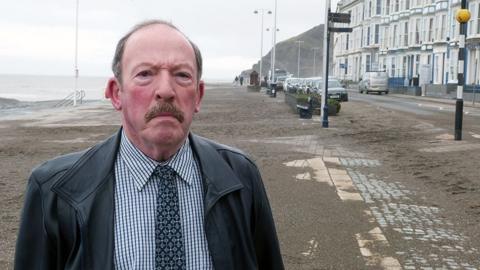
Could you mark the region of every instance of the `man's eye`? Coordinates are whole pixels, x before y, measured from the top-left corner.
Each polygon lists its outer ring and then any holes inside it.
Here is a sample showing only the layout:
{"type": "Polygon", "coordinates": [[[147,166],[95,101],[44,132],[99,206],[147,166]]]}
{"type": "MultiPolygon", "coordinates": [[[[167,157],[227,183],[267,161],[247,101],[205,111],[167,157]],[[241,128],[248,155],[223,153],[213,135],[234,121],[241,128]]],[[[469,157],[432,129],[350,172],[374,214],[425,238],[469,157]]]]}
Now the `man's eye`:
{"type": "Polygon", "coordinates": [[[183,78],[189,78],[191,77],[189,73],[184,72],[180,72],[176,74],[178,77],[183,78]]]}
{"type": "Polygon", "coordinates": [[[147,70],[143,71],[142,71],[137,74],[138,77],[147,77],[152,75],[153,73],[151,71],[147,70]]]}

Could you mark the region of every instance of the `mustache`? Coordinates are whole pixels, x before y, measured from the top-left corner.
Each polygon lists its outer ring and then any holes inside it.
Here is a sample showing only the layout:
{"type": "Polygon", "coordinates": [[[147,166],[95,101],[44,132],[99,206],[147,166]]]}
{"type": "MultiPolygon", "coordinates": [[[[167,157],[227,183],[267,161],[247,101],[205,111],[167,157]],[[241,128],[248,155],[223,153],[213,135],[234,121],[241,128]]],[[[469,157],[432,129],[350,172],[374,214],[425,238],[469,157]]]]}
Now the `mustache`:
{"type": "Polygon", "coordinates": [[[174,118],[175,118],[181,123],[183,123],[184,119],[184,113],[173,104],[169,103],[157,103],[154,107],[149,110],[145,115],[145,120],[147,123],[156,117],[163,113],[168,113],[172,114],[174,118]]]}

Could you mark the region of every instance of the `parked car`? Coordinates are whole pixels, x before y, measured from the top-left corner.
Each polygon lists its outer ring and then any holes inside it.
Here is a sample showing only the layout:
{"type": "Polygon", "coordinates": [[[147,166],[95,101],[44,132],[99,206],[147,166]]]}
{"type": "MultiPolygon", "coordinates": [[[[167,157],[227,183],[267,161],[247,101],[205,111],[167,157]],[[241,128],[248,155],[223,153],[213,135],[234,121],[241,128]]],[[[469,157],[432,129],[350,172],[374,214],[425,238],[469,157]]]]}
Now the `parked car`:
{"type": "Polygon", "coordinates": [[[284,76],[278,76],[276,79],[276,90],[284,90],[285,88],[285,82],[287,78],[288,78],[290,77],[286,75],[284,76]]]}
{"type": "Polygon", "coordinates": [[[389,90],[388,89],[388,76],[387,72],[383,71],[371,71],[365,73],[362,78],[358,85],[358,91],[361,93],[365,92],[367,94],[371,92],[375,92],[381,94],[382,92],[386,94],[388,94],[389,90]]]}
{"type": "MultiPolygon", "coordinates": [[[[341,101],[348,101],[348,93],[344,87],[341,84],[339,80],[333,77],[329,77],[328,84],[328,97],[329,99],[333,99],[341,101]]],[[[313,91],[314,91],[321,94],[323,90],[323,78],[319,77],[313,79],[313,91]]]]}
{"type": "Polygon", "coordinates": [[[286,79],[283,86],[284,87],[284,91],[292,93],[295,93],[297,89],[297,87],[296,85],[298,81],[298,78],[290,77],[286,79]]]}

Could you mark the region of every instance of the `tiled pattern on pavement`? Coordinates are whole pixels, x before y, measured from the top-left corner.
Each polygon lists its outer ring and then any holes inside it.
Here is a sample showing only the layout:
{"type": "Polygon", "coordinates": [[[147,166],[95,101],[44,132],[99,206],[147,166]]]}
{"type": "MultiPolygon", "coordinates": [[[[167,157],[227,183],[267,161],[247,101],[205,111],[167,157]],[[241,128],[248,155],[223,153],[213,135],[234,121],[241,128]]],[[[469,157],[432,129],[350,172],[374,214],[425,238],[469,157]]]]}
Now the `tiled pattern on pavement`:
{"type": "MultiPolygon", "coordinates": [[[[405,269],[477,269],[480,264],[478,260],[472,266],[471,258],[478,258],[480,254],[476,248],[468,248],[468,238],[457,232],[452,222],[442,216],[442,209],[435,207],[416,205],[412,199],[415,193],[407,189],[399,183],[388,183],[377,178],[373,175],[365,175],[352,168],[347,168],[348,172],[381,228],[386,232],[399,236],[404,240],[394,246],[397,256],[405,269]]],[[[352,162],[341,159],[343,166],[348,166],[352,162]]]]}
{"type": "Polygon", "coordinates": [[[380,162],[377,160],[367,159],[363,159],[345,158],[339,158],[340,161],[342,165],[343,165],[346,167],[357,167],[361,166],[366,167],[374,167],[381,166],[380,162]]]}
{"type": "Polygon", "coordinates": [[[307,136],[274,138],[257,142],[289,145],[293,147],[295,151],[317,155],[317,158],[289,162],[284,165],[295,167],[309,167],[314,168],[314,175],[303,173],[296,176],[296,180],[314,180],[336,186],[339,197],[344,201],[355,200],[359,198],[364,201],[369,209],[365,214],[370,217],[370,222],[379,226],[372,229],[369,233],[355,235],[362,254],[366,259],[367,265],[378,266],[384,269],[463,269],[468,270],[479,269],[480,263],[480,254],[479,250],[469,247],[469,239],[455,230],[454,224],[442,215],[443,209],[415,204],[415,192],[405,187],[400,182],[386,182],[373,174],[365,175],[360,172],[361,167],[368,167],[372,168],[381,166],[381,161],[369,159],[365,154],[350,151],[340,146],[331,145],[325,146],[320,144],[315,136],[307,136]],[[396,258],[400,260],[401,266],[395,258],[381,255],[381,251],[374,253],[383,247],[390,246],[395,252],[396,258]],[[346,169],[338,169],[339,165],[346,169]],[[388,236],[384,238],[382,231],[388,236]],[[334,163],[332,168],[328,163],[334,163]],[[350,187],[348,181],[352,182],[350,187]]]}

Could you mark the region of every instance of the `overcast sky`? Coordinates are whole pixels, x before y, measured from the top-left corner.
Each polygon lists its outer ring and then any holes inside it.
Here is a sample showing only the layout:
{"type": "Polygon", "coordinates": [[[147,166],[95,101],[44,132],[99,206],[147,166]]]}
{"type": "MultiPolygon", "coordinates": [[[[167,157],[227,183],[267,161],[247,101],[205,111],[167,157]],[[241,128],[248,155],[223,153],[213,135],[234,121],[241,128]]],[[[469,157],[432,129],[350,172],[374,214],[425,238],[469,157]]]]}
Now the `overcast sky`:
{"type": "MultiPolygon", "coordinates": [[[[117,40],[134,25],[142,20],[156,18],[171,21],[176,25],[200,47],[204,57],[204,79],[231,79],[240,71],[251,67],[260,58],[260,28],[261,16],[254,14],[255,9],[265,9],[264,28],[273,27],[273,16],[266,14],[266,10],[273,10],[275,0],[167,0],[79,0],[79,34],[78,63],[81,76],[111,76],[110,63],[117,40]]],[[[0,10],[0,74],[73,75],[75,50],[75,20],[76,0],[16,0],[3,1],[0,10]]],[[[324,23],[325,0],[277,0],[277,42],[284,40],[324,23]]],[[[264,31],[264,55],[268,52],[272,45],[271,32],[264,31]]],[[[332,0],[333,10],[339,0],[332,0]]]]}

